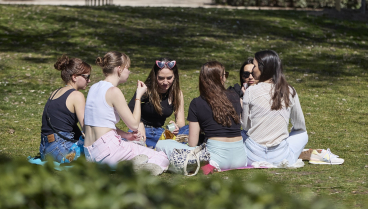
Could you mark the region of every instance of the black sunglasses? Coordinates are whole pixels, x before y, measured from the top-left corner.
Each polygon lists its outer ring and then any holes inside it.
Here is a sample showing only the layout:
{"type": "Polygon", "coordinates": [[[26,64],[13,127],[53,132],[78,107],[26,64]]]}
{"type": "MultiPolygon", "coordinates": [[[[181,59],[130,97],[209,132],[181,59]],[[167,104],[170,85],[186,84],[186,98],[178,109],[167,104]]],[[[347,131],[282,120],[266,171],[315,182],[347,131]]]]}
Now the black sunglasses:
{"type": "Polygon", "coordinates": [[[228,78],[229,74],[229,72],[225,71],[224,76],[225,74],[225,78],[228,78]]]}
{"type": "Polygon", "coordinates": [[[253,77],[253,71],[251,72],[246,71],[248,72],[243,72],[242,77],[245,78],[250,78],[248,77],[252,74],[253,77]]]}
{"type": "Polygon", "coordinates": [[[86,75],[84,74],[79,74],[76,76],[82,76],[87,82],[90,78],[91,74],[86,75]]]}

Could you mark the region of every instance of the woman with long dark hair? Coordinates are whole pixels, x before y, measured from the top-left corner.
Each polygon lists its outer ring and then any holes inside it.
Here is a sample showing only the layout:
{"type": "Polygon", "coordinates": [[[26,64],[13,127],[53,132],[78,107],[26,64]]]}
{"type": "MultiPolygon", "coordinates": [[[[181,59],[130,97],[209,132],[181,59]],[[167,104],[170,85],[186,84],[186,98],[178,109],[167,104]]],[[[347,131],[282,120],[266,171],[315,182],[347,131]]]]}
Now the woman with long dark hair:
{"type": "Polygon", "coordinates": [[[240,123],[241,105],[239,101],[239,97],[234,91],[225,89],[224,84],[228,75],[223,65],[215,60],[204,64],[201,68],[199,79],[199,86],[200,96],[192,100],[188,110],[189,132],[189,139],[188,143],[189,147],[172,140],[163,140],[158,142],[156,149],[164,151],[169,157],[174,148],[178,148],[193,149],[198,143],[200,131],[203,131],[207,140],[207,148],[211,156],[210,164],[219,170],[226,169],[232,169],[242,167],[247,165],[247,160],[243,142],[240,131],[240,123]]]}
{"type": "MultiPolygon", "coordinates": [[[[180,90],[179,75],[176,61],[168,58],[161,58],[163,59],[156,60],[149,75],[146,80],[145,83],[147,87],[147,91],[145,95],[143,95],[141,105],[141,122],[139,126],[139,131],[146,142],[147,147],[155,148],[157,142],[164,130],[162,127],[165,123],[166,119],[174,113],[175,117],[175,121],[170,121],[175,127],[173,134],[188,134],[188,126],[185,126],[184,107],[184,99],[182,91],[180,90]]],[[[134,112],[135,94],[129,103],[129,108],[134,112]]]]}
{"type": "Polygon", "coordinates": [[[45,106],[42,117],[41,138],[40,149],[41,159],[45,160],[46,156],[51,156],[56,161],[60,163],[67,163],[73,161],[76,153],[71,149],[78,140],[82,133],[78,126],[78,121],[83,130],[84,126],[85,96],[79,91],[85,89],[90,80],[91,66],[85,62],[78,58],[70,58],[64,55],[57,60],[53,67],[61,72],[61,77],[66,86],[53,91],[45,106]]]}
{"type": "Polygon", "coordinates": [[[295,90],[286,80],[284,75],[281,61],[277,53],[271,50],[261,51],[256,53],[254,59],[253,77],[260,80],[256,86],[251,86],[245,91],[243,99],[243,129],[247,131],[248,138],[244,141],[248,157],[248,164],[260,161],[264,161],[275,164],[278,164],[286,159],[290,165],[294,164],[308,141],[308,136],[306,130],[305,122],[298,96],[295,90]],[[290,119],[293,126],[290,135],[288,129],[290,119]]]}

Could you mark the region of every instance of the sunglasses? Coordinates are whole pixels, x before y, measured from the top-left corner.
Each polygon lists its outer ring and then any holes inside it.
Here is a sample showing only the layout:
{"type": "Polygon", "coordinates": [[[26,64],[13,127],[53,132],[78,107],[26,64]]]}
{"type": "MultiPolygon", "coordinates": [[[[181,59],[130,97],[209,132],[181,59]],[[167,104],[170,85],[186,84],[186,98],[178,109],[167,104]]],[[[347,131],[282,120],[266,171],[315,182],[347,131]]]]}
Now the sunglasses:
{"type": "Polygon", "coordinates": [[[229,72],[225,71],[224,76],[225,74],[225,78],[228,78],[229,74],[229,72]]]}
{"type": "Polygon", "coordinates": [[[165,66],[170,69],[171,69],[176,65],[176,61],[175,60],[166,62],[164,61],[162,61],[156,60],[156,65],[161,69],[165,68],[165,66]]]}
{"type": "Polygon", "coordinates": [[[242,77],[245,78],[250,78],[248,77],[252,74],[253,77],[253,71],[251,72],[243,72],[242,77]]]}
{"type": "Polygon", "coordinates": [[[90,78],[91,74],[86,75],[84,74],[79,74],[76,76],[82,76],[87,82],[90,78]]]}

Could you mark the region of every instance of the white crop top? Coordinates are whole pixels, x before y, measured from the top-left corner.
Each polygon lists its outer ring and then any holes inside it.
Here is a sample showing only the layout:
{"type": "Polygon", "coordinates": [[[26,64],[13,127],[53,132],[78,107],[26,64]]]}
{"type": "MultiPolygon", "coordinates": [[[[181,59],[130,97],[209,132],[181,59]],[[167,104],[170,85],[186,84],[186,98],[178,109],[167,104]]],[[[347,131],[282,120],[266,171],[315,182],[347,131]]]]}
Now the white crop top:
{"type": "Polygon", "coordinates": [[[91,86],[90,90],[89,90],[86,102],[85,111],[84,123],[86,125],[98,127],[106,127],[116,129],[115,123],[119,123],[120,117],[116,110],[107,103],[105,98],[107,90],[114,86],[109,82],[103,81],[99,81],[99,82],[91,86]]]}

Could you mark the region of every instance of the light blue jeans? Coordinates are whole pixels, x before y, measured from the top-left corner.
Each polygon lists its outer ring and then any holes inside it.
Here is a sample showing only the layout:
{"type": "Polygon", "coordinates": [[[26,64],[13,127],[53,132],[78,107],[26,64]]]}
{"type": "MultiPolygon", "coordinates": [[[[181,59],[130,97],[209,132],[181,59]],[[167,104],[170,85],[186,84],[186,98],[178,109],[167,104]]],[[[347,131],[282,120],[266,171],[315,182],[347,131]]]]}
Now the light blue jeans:
{"type": "Polygon", "coordinates": [[[307,132],[303,131],[293,131],[289,133],[289,137],[284,140],[278,145],[271,147],[266,147],[261,145],[254,141],[249,137],[245,139],[245,149],[247,153],[248,161],[249,166],[254,162],[265,161],[277,165],[283,161],[284,159],[288,160],[290,166],[298,160],[299,156],[303,150],[308,141],[308,136],[307,132]]]}
{"type": "MultiPolygon", "coordinates": [[[[244,148],[243,139],[235,142],[225,142],[208,139],[207,144],[207,149],[210,154],[211,161],[213,161],[222,169],[233,169],[241,167],[247,166],[247,154],[244,148]]],[[[187,149],[191,150],[196,147],[189,147],[188,145],[182,144],[173,140],[160,140],[156,146],[156,150],[165,152],[169,159],[173,149],[187,149]]]]}
{"type": "MultiPolygon", "coordinates": [[[[54,134],[55,141],[50,143],[49,144],[47,136],[41,134],[41,141],[39,150],[41,155],[41,160],[45,160],[46,156],[51,156],[55,159],[54,160],[60,163],[64,163],[66,159],[66,155],[70,153],[70,149],[76,144],[72,142],[65,140],[61,138],[56,134],[54,134]]],[[[74,138],[74,133],[70,132],[58,132],[63,136],[73,140],[74,138]]]]}

